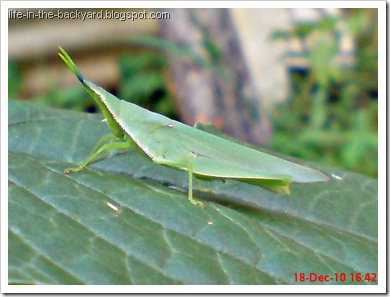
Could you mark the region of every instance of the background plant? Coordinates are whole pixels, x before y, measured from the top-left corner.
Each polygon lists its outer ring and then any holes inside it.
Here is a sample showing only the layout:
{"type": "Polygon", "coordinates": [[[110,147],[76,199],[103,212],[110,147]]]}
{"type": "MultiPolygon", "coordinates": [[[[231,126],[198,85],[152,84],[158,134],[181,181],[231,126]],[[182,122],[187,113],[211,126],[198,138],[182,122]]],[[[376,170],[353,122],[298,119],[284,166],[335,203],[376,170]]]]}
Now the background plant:
{"type": "Polygon", "coordinates": [[[316,40],[312,47],[300,55],[310,64],[308,68],[294,67],[290,69],[291,96],[287,102],[279,105],[273,112],[273,122],[276,130],[270,143],[270,147],[275,150],[286,154],[333,164],[372,176],[377,176],[378,122],[378,114],[377,51],[377,19],[374,11],[368,10],[356,10],[349,16],[326,18],[315,23],[309,23],[297,24],[293,30],[275,32],[273,38],[288,40],[296,38],[306,43],[311,40],[316,40]],[[356,42],[356,51],[353,56],[354,60],[353,65],[348,65],[338,62],[340,58],[339,41],[334,35],[340,25],[344,26],[346,31],[356,42]]]}

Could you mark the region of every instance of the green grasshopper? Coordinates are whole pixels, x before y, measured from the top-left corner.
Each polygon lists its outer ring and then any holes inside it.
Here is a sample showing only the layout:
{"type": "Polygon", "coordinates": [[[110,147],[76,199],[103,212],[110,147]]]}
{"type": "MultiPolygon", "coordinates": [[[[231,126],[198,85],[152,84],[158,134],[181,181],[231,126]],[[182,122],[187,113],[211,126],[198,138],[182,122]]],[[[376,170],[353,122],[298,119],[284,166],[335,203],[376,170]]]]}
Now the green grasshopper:
{"type": "Polygon", "coordinates": [[[257,185],[281,193],[290,194],[289,186],[291,182],[307,183],[314,182],[322,182],[330,180],[327,176],[317,171],[276,157],[236,143],[173,120],[120,99],[88,80],[84,78],[70,57],[64,49],[60,48],[59,55],[74,73],[86,90],[94,99],[103,113],[107,124],[113,134],[101,138],[96,144],[87,159],[77,167],[65,169],[64,173],[76,172],[81,170],[95,159],[101,153],[108,150],[129,148],[135,145],[156,163],[188,171],[188,199],[193,204],[203,207],[203,202],[193,199],[193,176],[203,179],[231,179],[257,185]]]}

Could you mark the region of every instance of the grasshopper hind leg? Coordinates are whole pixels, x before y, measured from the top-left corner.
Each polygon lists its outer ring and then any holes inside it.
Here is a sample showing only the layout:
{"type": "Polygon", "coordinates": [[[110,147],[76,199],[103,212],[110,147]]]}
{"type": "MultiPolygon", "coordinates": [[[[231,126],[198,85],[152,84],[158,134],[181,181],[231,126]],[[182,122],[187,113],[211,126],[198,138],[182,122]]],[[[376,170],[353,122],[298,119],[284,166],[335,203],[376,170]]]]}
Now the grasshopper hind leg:
{"type": "Polygon", "coordinates": [[[188,200],[193,204],[200,207],[200,208],[204,208],[205,207],[203,202],[195,199],[193,197],[193,174],[192,169],[190,166],[188,169],[189,182],[188,183],[188,200]]]}

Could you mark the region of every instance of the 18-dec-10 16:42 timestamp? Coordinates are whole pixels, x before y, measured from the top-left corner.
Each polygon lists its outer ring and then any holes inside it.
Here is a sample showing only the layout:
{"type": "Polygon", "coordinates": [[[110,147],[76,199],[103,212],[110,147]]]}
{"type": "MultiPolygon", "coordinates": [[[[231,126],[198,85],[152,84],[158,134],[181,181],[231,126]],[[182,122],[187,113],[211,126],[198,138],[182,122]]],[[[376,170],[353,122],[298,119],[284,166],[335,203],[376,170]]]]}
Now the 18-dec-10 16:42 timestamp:
{"type": "Polygon", "coordinates": [[[306,273],[302,273],[304,272],[299,273],[295,272],[294,275],[294,281],[297,283],[322,283],[337,282],[342,283],[346,282],[351,283],[349,282],[356,283],[377,283],[377,274],[374,272],[363,273],[357,272],[345,273],[343,272],[339,273],[335,272],[334,274],[319,274],[314,272],[306,273]]]}

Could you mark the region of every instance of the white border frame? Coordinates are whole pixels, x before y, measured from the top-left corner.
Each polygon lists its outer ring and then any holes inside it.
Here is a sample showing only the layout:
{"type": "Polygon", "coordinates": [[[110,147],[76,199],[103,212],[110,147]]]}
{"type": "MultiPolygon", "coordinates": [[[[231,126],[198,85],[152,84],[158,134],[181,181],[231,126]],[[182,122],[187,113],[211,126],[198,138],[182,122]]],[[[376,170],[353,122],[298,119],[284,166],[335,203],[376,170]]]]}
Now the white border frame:
{"type": "Polygon", "coordinates": [[[386,269],[387,258],[386,251],[386,215],[387,147],[386,138],[387,134],[386,93],[386,1],[380,1],[269,1],[176,1],[166,1],[162,2],[156,1],[109,1],[96,1],[92,3],[87,1],[79,1],[75,2],[69,1],[1,1],[1,10],[1,96],[1,187],[2,191],[1,208],[1,285],[2,293],[154,293],[386,293],[386,269]],[[378,286],[308,286],[304,285],[284,286],[50,286],[8,285],[8,229],[8,193],[8,174],[8,68],[4,65],[8,65],[8,8],[90,8],[92,4],[94,8],[121,8],[125,7],[138,8],[152,8],[157,7],[176,8],[180,7],[195,8],[294,8],[298,7],[311,8],[325,7],[342,8],[378,8],[378,49],[379,81],[378,100],[379,104],[378,119],[379,151],[378,184],[379,188],[378,207],[378,222],[379,226],[378,235],[378,286]]]}

